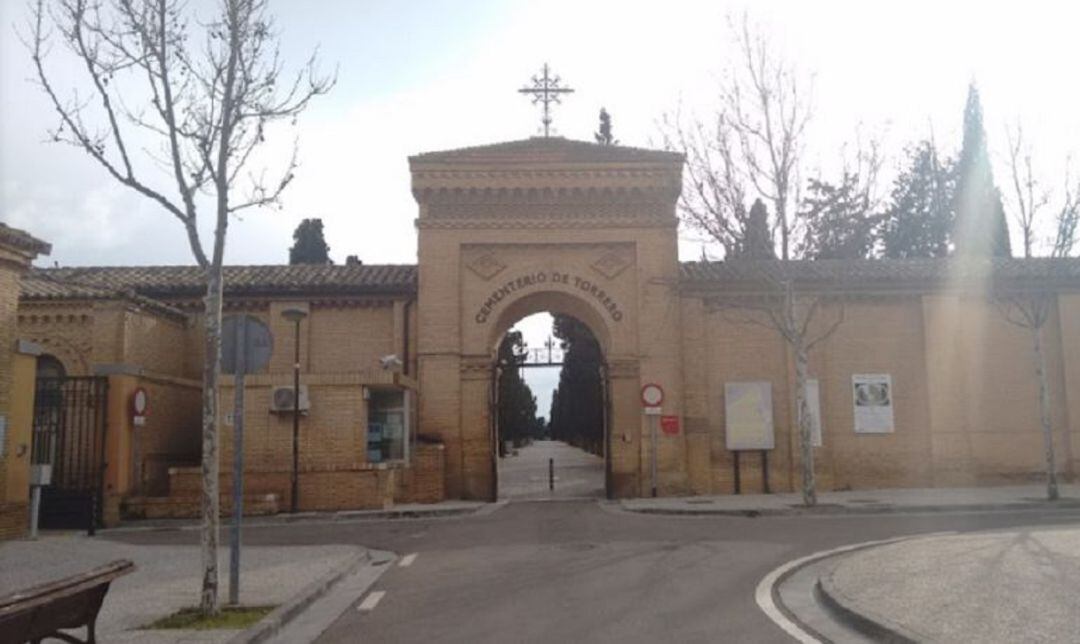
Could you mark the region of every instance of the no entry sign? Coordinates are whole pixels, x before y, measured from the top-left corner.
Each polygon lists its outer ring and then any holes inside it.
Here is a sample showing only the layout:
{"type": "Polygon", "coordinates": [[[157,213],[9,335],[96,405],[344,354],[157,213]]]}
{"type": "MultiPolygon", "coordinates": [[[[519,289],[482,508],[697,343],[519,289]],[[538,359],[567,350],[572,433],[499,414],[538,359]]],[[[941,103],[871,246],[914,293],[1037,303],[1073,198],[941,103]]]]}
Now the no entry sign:
{"type": "Polygon", "coordinates": [[[658,407],[663,403],[664,397],[663,389],[657,384],[653,383],[648,383],[642,387],[641,394],[641,402],[646,407],[658,407]]]}

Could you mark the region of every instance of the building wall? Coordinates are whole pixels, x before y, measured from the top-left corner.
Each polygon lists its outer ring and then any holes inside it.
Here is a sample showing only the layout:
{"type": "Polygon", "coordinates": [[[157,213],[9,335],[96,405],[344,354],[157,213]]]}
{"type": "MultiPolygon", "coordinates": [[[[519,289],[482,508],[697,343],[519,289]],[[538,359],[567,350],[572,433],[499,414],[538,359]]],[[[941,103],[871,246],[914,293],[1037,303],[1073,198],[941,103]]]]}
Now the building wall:
{"type": "MultiPolygon", "coordinates": [[[[814,449],[819,489],[828,490],[1040,482],[1044,477],[1043,447],[1030,331],[1008,324],[997,305],[984,299],[934,294],[858,296],[844,305],[844,321],[833,335],[809,354],[809,377],[819,379],[824,446],[814,449]],[[852,375],[886,373],[891,374],[895,431],[884,434],[855,434],[852,375]]],[[[733,456],[725,446],[724,383],[738,381],[769,381],[772,387],[776,448],[769,453],[768,476],[772,491],[798,490],[798,441],[794,410],[795,380],[792,353],[774,330],[746,323],[752,312],[710,308],[700,297],[683,299],[683,344],[687,439],[694,447],[686,464],[697,492],[726,493],[733,492],[733,456]],[[705,441],[711,477],[703,483],[705,441]]],[[[1076,295],[1065,295],[1044,330],[1057,467],[1065,478],[1076,478],[1076,448],[1079,444],[1076,407],[1079,351],[1080,309],[1076,295]]],[[[757,452],[741,456],[742,491],[762,491],[761,461],[757,452]]],[[[824,322],[836,315],[837,307],[822,309],[818,319],[824,322]]]]}
{"type": "Polygon", "coordinates": [[[12,423],[14,372],[15,325],[19,283],[19,274],[15,267],[0,260],[0,421],[7,424],[3,442],[0,446],[0,540],[21,536],[27,529],[28,488],[17,485],[27,468],[28,456],[19,457],[17,441],[12,423]]]}
{"type": "MultiPolygon", "coordinates": [[[[33,406],[33,382],[27,382],[26,371],[31,357],[16,354],[17,324],[21,276],[37,253],[0,241],[0,423],[4,424],[3,437],[0,441],[0,540],[22,536],[28,529],[28,497],[29,455],[26,416],[27,405],[33,406]]],[[[47,245],[40,244],[42,250],[47,251],[47,245]]]]}
{"type": "Polygon", "coordinates": [[[19,338],[34,342],[62,362],[69,376],[92,375],[96,366],[108,364],[136,365],[157,373],[178,376],[187,375],[186,362],[191,358],[185,341],[190,329],[183,321],[165,317],[155,312],[134,308],[122,301],[24,302],[19,306],[17,332],[19,338]]]}

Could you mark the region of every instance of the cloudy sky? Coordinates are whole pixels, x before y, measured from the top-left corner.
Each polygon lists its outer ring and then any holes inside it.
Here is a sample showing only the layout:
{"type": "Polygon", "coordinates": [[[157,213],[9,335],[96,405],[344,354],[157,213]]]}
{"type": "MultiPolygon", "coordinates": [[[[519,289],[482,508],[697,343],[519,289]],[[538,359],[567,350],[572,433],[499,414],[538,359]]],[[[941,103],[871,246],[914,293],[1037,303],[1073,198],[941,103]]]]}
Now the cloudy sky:
{"type": "MultiPolygon", "coordinates": [[[[601,105],[612,112],[616,137],[626,145],[647,146],[658,141],[656,121],[681,103],[684,110],[707,112],[719,71],[733,60],[724,15],[744,9],[740,2],[669,0],[665,2],[571,1],[468,1],[277,0],[272,2],[286,60],[300,61],[317,46],[324,70],[337,70],[338,85],[305,113],[297,127],[301,167],[280,211],[251,212],[232,224],[226,256],[228,263],[275,263],[285,261],[293,227],[303,217],[322,217],[335,261],[355,253],[368,263],[415,261],[415,204],[409,192],[408,154],[536,135],[539,123],[536,108],[516,92],[546,60],[575,91],[554,114],[558,135],[590,140],[601,105]]],[[[753,2],[750,15],[814,81],[816,112],[806,157],[810,167],[827,167],[859,127],[884,134],[888,150],[896,151],[933,128],[941,147],[956,148],[967,83],[975,79],[980,86],[992,152],[1002,159],[1004,123],[1022,119],[1049,179],[1056,181],[1067,152],[1080,150],[1080,83],[1076,83],[1080,41],[1074,36],[1080,13],[1076,2],[753,2]]],[[[32,75],[29,58],[15,33],[26,24],[25,0],[0,0],[0,219],[52,242],[55,251],[41,263],[65,265],[189,263],[191,255],[177,221],[114,183],[78,150],[42,142],[56,121],[41,93],[26,80],[32,75]]],[[[79,80],[70,65],[57,57],[55,71],[59,83],[79,80]]],[[[681,245],[684,257],[697,257],[700,245],[688,239],[681,245]]],[[[291,140],[277,140],[269,150],[286,150],[291,140]]]]}

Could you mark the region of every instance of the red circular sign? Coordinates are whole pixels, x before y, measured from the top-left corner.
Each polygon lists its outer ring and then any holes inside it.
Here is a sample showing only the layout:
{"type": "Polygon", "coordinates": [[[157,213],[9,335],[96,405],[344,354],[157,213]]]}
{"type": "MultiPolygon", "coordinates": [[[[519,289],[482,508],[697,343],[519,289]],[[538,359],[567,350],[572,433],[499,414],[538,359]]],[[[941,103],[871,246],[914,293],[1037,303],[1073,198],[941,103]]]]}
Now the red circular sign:
{"type": "Polygon", "coordinates": [[[641,401],[644,406],[649,407],[658,407],[663,403],[664,397],[663,389],[657,384],[653,383],[648,383],[642,387],[641,394],[641,401]]]}
{"type": "Polygon", "coordinates": [[[145,416],[148,409],[148,403],[149,397],[147,391],[142,387],[138,387],[131,393],[131,408],[134,416],[145,416]]]}

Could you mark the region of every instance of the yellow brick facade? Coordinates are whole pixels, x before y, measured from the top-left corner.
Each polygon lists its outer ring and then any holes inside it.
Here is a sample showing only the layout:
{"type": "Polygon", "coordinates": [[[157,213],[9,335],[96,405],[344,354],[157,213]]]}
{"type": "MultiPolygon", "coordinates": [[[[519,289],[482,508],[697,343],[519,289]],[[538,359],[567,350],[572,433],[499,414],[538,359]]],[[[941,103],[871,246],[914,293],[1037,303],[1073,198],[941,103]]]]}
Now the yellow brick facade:
{"type": "MultiPolygon", "coordinates": [[[[799,468],[794,418],[795,362],[790,349],[775,331],[745,322],[750,313],[716,305],[738,285],[729,279],[698,280],[702,268],[678,262],[676,202],[681,184],[681,158],[674,154],[545,139],[535,140],[417,156],[410,160],[418,209],[418,265],[389,288],[374,277],[403,267],[237,267],[225,313],[254,315],[268,325],[274,341],[269,365],[245,378],[245,504],[253,512],[272,512],[291,505],[292,415],[270,410],[274,389],[291,386],[296,330],[281,314],[293,306],[309,312],[300,325],[300,382],[309,389],[311,409],[300,420],[299,508],[307,510],[378,508],[394,502],[432,502],[447,498],[492,499],[497,492],[491,399],[494,352],[504,331],[529,314],[543,311],[573,315],[590,327],[604,351],[608,397],[608,493],[615,498],[650,494],[651,428],[639,401],[642,385],[659,382],[665,390],[664,414],[678,417],[678,433],[658,435],[658,490],[661,495],[734,493],[736,457],[726,448],[725,383],[762,380],[771,383],[775,442],[763,470],[760,453],[740,455],[739,481],[744,492],[795,490],[799,468]],[[367,432],[373,391],[411,391],[409,458],[393,462],[372,462],[367,432]],[[272,275],[267,282],[251,283],[262,271],[272,275]]],[[[809,375],[819,381],[824,444],[814,452],[821,490],[992,484],[1039,480],[1043,467],[1030,333],[1007,323],[996,304],[980,289],[916,275],[904,282],[855,277],[819,314],[824,321],[843,310],[844,324],[809,355],[809,375]],[[879,435],[855,433],[852,376],[871,372],[891,375],[895,431],[879,435]]],[[[200,293],[167,288],[151,294],[157,305],[108,293],[30,296],[24,286],[16,334],[59,358],[70,374],[108,373],[111,387],[109,492],[131,516],[175,516],[197,510],[202,330],[200,293]],[[134,427],[126,403],[139,385],[151,394],[148,425],[134,427]]],[[[1058,465],[1064,477],[1074,480],[1080,467],[1080,270],[1048,284],[1055,302],[1044,335],[1058,465]]],[[[225,375],[220,388],[222,493],[231,491],[234,380],[225,375]]],[[[99,272],[50,274],[99,289],[110,268],[99,272]]],[[[189,280],[178,270],[161,270],[162,279],[189,280]]]]}
{"type": "Polygon", "coordinates": [[[39,254],[49,252],[49,246],[23,232],[0,223],[0,423],[4,424],[0,443],[0,540],[20,536],[27,531],[30,420],[26,410],[32,406],[33,388],[32,373],[28,373],[29,359],[18,350],[16,325],[22,277],[33,259],[39,254]]]}

